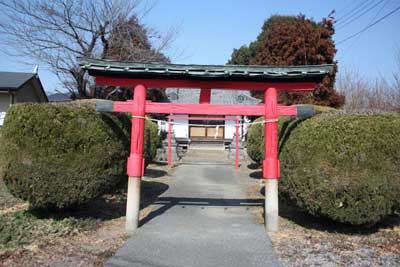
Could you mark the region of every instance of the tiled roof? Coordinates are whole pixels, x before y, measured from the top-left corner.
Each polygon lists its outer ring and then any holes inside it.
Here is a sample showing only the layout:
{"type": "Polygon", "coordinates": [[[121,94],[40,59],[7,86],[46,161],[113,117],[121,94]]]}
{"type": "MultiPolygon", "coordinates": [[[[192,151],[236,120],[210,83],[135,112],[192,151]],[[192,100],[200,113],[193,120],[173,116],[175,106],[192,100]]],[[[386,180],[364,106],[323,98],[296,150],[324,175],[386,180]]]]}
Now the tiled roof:
{"type": "MultiPolygon", "coordinates": [[[[231,104],[252,105],[256,105],[262,101],[251,96],[249,91],[235,90],[224,90],[212,89],[211,98],[210,104],[231,104]]],[[[198,103],[200,95],[200,89],[185,89],[169,88],[166,92],[169,101],[173,103],[198,103]]]]}
{"type": "Polygon", "coordinates": [[[82,68],[89,71],[89,75],[112,75],[124,77],[139,78],[177,79],[189,79],[227,80],[235,80],[258,81],[296,79],[303,79],[319,81],[327,74],[332,71],[334,65],[281,66],[257,66],[253,65],[249,66],[237,65],[196,65],[174,64],[148,63],[124,62],[83,58],[79,58],[79,63],[82,68]]]}

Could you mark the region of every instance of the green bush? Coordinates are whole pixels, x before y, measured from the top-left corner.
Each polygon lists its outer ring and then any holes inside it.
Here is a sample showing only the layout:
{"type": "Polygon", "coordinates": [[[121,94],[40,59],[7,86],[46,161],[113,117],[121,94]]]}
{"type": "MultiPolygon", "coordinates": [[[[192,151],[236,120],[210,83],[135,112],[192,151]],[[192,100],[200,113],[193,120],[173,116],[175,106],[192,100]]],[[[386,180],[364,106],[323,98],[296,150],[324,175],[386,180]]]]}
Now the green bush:
{"type": "MultiPolygon", "coordinates": [[[[247,153],[250,158],[254,161],[258,163],[261,163],[264,157],[264,126],[262,123],[258,123],[250,126],[250,128],[248,129],[246,145],[247,149],[247,153]]],[[[254,121],[256,122],[260,122],[265,118],[261,117],[254,121]]]]}
{"type": "Polygon", "coordinates": [[[311,214],[332,219],[339,222],[357,225],[365,225],[370,226],[395,213],[400,207],[400,116],[390,115],[376,115],[372,116],[360,115],[345,115],[334,114],[318,116],[303,122],[291,132],[291,136],[284,145],[280,154],[282,178],[280,182],[280,194],[311,214]]]}
{"type": "Polygon", "coordinates": [[[156,123],[150,121],[146,121],[145,126],[145,135],[144,146],[144,150],[143,154],[145,159],[145,166],[147,167],[149,163],[151,163],[156,156],[157,152],[157,148],[161,145],[161,138],[158,134],[158,127],[156,123]]]}
{"type": "MultiPolygon", "coordinates": [[[[250,158],[257,163],[261,163],[264,157],[264,125],[261,123],[257,124],[254,124],[249,128],[247,136],[247,152],[250,158]]],[[[303,119],[296,118],[284,117],[279,117],[278,129],[279,133],[279,152],[287,140],[291,132],[303,119]]],[[[335,109],[330,107],[318,106],[313,106],[315,114],[328,113],[338,111],[335,109]]],[[[256,122],[260,122],[265,118],[261,117],[256,120],[256,122]]]]}
{"type": "MultiPolygon", "coordinates": [[[[15,196],[27,201],[35,208],[51,208],[62,209],[80,205],[114,189],[126,181],[126,160],[129,155],[130,141],[130,120],[126,114],[107,114],[94,112],[94,103],[77,101],[69,104],[20,104],[12,106],[8,111],[2,131],[0,142],[0,167],[3,179],[10,192],[15,196]]],[[[149,162],[154,156],[159,139],[157,135],[157,126],[153,123],[146,123],[145,150],[146,161],[149,162]]]]}
{"type": "MultiPolygon", "coordinates": [[[[264,158],[265,147],[264,138],[264,123],[258,123],[252,125],[249,129],[247,136],[247,153],[252,160],[260,164],[261,164],[264,158]]],[[[291,125],[296,125],[300,120],[296,118],[279,117],[278,125],[279,139],[279,144],[281,144],[281,140],[283,140],[285,135],[288,131],[284,130],[291,125]]],[[[254,121],[257,122],[262,122],[264,119],[264,117],[261,117],[254,121]]]]}
{"type": "Polygon", "coordinates": [[[72,217],[62,218],[42,218],[28,211],[19,211],[15,212],[12,212],[0,215],[0,250],[10,248],[20,248],[23,246],[33,244],[40,244],[41,242],[50,240],[54,238],[70,236],[77,233],[95,228],[97,223],[96,219],[90,218],[85,218],[77,219],[72,217]]]}

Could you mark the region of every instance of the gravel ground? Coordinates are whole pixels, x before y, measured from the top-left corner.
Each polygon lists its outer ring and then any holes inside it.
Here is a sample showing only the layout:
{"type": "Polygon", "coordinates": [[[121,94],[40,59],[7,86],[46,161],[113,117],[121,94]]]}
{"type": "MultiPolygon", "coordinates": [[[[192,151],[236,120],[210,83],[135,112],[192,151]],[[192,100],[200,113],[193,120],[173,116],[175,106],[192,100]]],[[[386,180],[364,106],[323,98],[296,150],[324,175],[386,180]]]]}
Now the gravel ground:
{"type": "Polygon", "coordinates": [[[0,253],[0,266],[7,266],[57,266],[102,266],[104,261],[114,253],[125,241],[127,237],[124,231],[124,220],[121,218],[103,224],[96,230],[78,234],[78,235],[68,238],[60,238],[44,244],[40,242],[20,249],[0,253]]]}
{"type": "MultiPolygon", "coordinates": [[[[352,266],[356,267],[373,266],[400,266],[400,217],[394,217],[389,219],[380,225],[372,229],[368,230],[352,227],[320,219],[314,218],[307,214],[301,212],[288,204],[281,201],[280,206],[280,228],[279,232],[269,234],[273,242],[277,253],[283,266],[352,266]]],[[[261,178],[261,169],[259,169],[253,164],[242,164],[241,170],[242,174],[242,182],[247,184],[248,193],[248,197],[252,199],[259,198],[263,199],[263,192],[264,182],[261,178]]],[[[263,225],[263,207],[261,205],[253,208],[253,212],[257,221],[263,225]]]]}

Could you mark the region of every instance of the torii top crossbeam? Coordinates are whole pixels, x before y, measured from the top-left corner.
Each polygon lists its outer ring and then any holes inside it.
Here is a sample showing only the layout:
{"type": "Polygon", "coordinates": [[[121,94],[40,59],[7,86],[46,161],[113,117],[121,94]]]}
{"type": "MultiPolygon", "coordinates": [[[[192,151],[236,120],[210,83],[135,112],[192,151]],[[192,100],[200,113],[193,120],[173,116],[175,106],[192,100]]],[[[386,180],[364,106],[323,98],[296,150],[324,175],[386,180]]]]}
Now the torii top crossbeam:
{"type": "Polygon", "coordinates": [[[158,88],[162,87],[177,88],[207,88],[251,90],[264,90],[271,87],[281,90],[300,91],[312,91],[317,83],[321,81],[325,75],[332,71],[334,65],[292,66],[280,67],[268,66],[218,65],[195,65],[173,64],[141,63],[127,62],[81,58],[80,63],[82,68],[88,70],[89,74],[96,77],[96,83],[99,85],[132,86],[134,84],[141,84],[149,88],[158,88]]]}

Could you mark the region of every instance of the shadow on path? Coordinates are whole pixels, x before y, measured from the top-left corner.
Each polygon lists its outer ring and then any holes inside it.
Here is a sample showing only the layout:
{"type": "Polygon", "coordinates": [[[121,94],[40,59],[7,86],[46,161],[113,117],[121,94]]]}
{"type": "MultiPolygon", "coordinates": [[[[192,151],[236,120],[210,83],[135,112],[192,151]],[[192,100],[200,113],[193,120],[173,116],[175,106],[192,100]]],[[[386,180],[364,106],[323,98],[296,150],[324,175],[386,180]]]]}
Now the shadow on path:
{"type": "Polygon", "coordinates": [[[204,207],[208,206],[217,207],[248,207],[261,206],[265,205],[263,199],[233,199],[211,198],[198,198],[176,197],[159,197],[153,204],[161,206],[151,212],[144,218],[139,222],[139,227],[147,223],[158,216],[162,214],[171,208],[175,206],[181,206],[183,209],[187,206],[197,206],[204,207]]]}
{"type": "Polygon", "coordinates": [[[164,170],[154,169],[150,168],[146,168],[145,171],[145,176],[149,178],[159,178],[167,175],[168,173],[164,170]]]}

